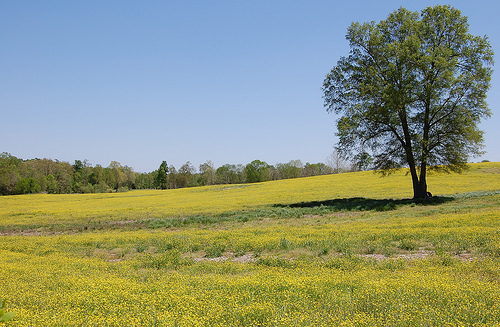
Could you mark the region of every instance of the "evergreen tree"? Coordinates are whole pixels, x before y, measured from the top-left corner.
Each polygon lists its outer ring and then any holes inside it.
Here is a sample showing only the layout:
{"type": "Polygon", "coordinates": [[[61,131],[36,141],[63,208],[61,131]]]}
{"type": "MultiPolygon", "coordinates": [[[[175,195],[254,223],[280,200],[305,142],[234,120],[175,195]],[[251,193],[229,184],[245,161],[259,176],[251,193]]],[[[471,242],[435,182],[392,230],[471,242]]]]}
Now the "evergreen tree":
{"type": "Polygon", "coordinates": [[[160,164],[159,168],[156,173],[154,181],[154,184],[156,188],[165,189],[167,188],[167,182],[168,166],[166,161],[162,161],[161,166],[160,164]]]}

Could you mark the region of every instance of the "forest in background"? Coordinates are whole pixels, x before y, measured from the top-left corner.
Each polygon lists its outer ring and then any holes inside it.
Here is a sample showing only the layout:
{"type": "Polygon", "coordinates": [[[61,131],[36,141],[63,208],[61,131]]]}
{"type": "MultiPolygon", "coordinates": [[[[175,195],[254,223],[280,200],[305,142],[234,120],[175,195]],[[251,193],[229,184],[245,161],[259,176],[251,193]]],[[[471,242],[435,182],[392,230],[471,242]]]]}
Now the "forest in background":
{"type": "Polygon", "coordinates": [[[49,159],[20,159],[4,151],[0,156],[0,195],[6,195],[40,193],[56,194],[121,192],[136,189],[171,189],[219,184],[239,184],[331,174],[347,171],[345,164],[338,156],[332,155],[328,164],[322,163],[308,163],[304,164],[299,160],[293,160],[287,163],[279,163],[275,165],[270,165],[263,161],[255,160],[246,165],[238,164],[226,164],[216,168],[212,162],[208,161],[200,165],[198,170],[188,161],[178,169],[163,160],[158,169],[148,173],[135,172],[133,168],[113,160],[106,168],[98,164],[94,166],[87,160],[75,160],[73,164],[67,162],[49,159]]]}

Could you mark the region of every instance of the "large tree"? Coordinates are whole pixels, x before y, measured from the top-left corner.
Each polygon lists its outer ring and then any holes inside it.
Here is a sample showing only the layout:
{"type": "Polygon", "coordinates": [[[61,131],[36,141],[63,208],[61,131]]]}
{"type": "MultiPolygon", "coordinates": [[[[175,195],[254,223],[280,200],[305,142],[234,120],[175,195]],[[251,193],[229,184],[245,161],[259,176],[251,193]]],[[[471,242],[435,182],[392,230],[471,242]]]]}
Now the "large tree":
{"type": "Polygon", "coordinates": [[[249,183],[261,182],[270,180],[271,176],[270,166],[265,162],[259,160],[255,160],[245,166],[245,170],[246,182],[249,183]]]}
{"type": "Polygon", "coordinates": [[[168,166],[166,161],[162,161],[161,165],[160,165],[158,170],[156,172],[154,179],[154,185],[158,188],[162,189],[166,189],[167,187],[167,179],[168,173],[169,171],[168,166]]]}
{"type": "Polygon", "coordinates": [[[209,160],[199,166],[200,178],[201,185],[211,185],[215,184],[216,180],[216,173],[213,162],[209,160]]]}
{"type": "Polygon", "coordinates": [[[337,121],[338,150],[349,158],[369,150],[374,157],[373,165],[383,173],[390,173],[394,168],[409,167],[413,184],[414,198],[425,198],[427,194],[426,174],[428,169],[441,169],[459,172],[466,168],[469,157],[481,154],[483,143],[483,132],[478,129],[479,122],[490,115],[486,100],[486,93],[489,88],[493,62],[493,52],[486,36],[480,37],[471,35],[466,17],[458,10],[449,6],[426,7],[421,13],[412,12],[402,8],[390,14],[386,20],[361,24],[355,22],[349,27],[346,37],[350,45],[350,55],[341,58],[324,80],[323,88],[326,111],[337,113],[340,117],[337,121]]]}

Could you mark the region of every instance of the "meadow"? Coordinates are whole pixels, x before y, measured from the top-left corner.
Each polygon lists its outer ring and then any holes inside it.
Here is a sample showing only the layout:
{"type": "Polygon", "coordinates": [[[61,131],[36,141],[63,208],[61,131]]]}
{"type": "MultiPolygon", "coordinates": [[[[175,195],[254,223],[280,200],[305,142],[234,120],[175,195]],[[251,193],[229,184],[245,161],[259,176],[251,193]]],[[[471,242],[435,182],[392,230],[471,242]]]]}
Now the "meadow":
{"type": "Polygon", "coordinates": [[[384,178],[370,171],[241,185],[220,185],[187,189],[100,194],[56,195],[44,194],[0,197],[0,238],[1,272],[0,296],[8,301],[7,310],[17,315],[5,325],[20,326],[499,326],[500,316],[500,163],[471,164],[471,169],[463,174],[431,174],[428,188],[436,197],[427,201],[411,201],[411,179],[402,171],[384,178]]]}

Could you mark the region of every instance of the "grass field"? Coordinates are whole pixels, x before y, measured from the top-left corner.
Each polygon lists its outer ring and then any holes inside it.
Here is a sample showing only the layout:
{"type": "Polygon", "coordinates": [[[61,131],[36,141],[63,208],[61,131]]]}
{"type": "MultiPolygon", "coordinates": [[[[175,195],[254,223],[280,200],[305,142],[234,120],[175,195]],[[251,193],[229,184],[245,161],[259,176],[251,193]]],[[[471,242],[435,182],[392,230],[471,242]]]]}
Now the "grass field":
{"type": "Polygon", "coordinates": [[[5,325],[25,326],[499,326],[500,316],[500,163],[473,164],[464,175],[433,174],[429,178],[429,188],[436,198],[422,203],[404,199],[411,197],[411,178],[403,172],[384,178],[370,172],[353,173],[244,185],[215,186],[163,191],[134,191],[125,193],[74,195],[33,195],[0,197],[0,233],[1,273],[0,296],[8,300],[7,311],[16,312],[16,317],[5,325]]]}

